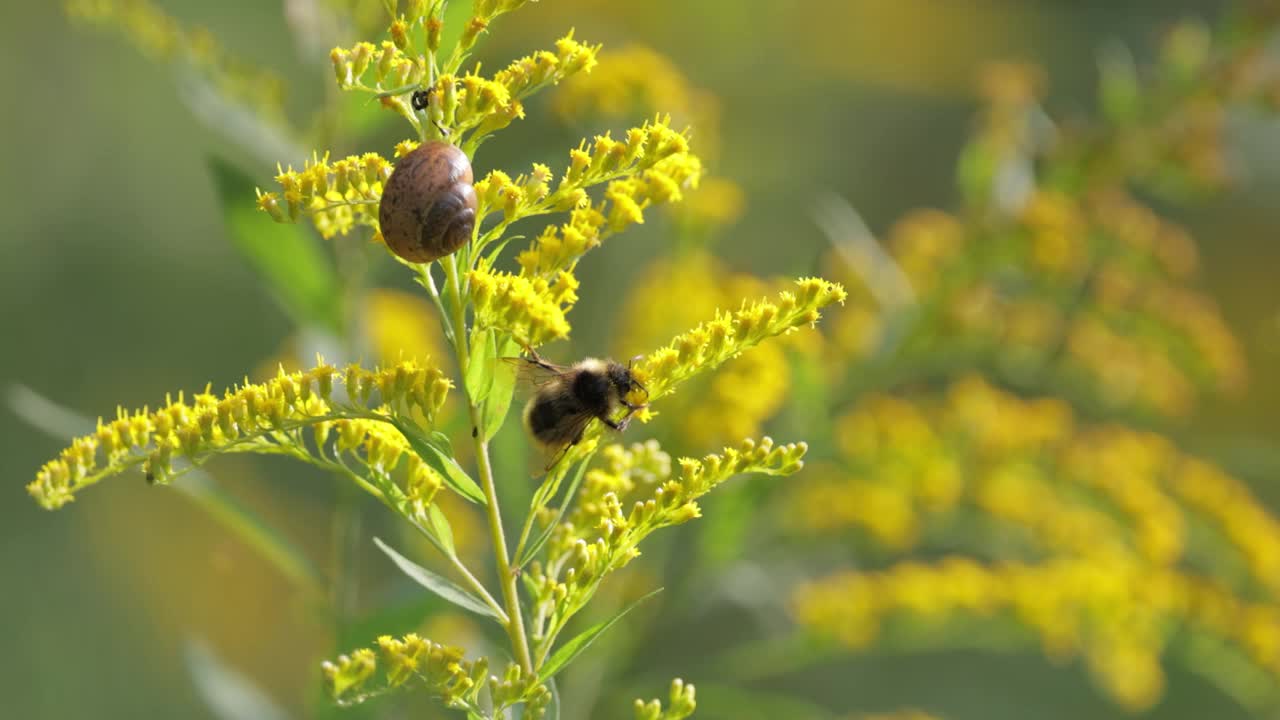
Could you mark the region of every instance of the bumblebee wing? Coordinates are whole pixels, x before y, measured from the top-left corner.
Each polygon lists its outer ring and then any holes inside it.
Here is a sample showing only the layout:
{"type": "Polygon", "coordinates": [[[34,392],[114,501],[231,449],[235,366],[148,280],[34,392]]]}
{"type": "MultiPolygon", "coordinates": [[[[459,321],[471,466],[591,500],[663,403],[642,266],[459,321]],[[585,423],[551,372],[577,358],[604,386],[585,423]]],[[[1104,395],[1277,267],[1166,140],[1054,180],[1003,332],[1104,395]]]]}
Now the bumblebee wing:
{"type": "Polygon", "coordinates": [[[569,367],[557,365],[540,360],[526,357],[503,357],[502,360],[516,369],[518,386],[527,391],[534,391],[555,382],[564,376],[570,369],[569,367]]]}
{"type": "Polygon", "coordinates": [[[541,444],[544,471],[549,471],[563,459],[570,449],[580,441],[587,426],[593,418],[592,413],[583,411],[566,417],[556,427],[555,437],[551,441],[541,444]]]}

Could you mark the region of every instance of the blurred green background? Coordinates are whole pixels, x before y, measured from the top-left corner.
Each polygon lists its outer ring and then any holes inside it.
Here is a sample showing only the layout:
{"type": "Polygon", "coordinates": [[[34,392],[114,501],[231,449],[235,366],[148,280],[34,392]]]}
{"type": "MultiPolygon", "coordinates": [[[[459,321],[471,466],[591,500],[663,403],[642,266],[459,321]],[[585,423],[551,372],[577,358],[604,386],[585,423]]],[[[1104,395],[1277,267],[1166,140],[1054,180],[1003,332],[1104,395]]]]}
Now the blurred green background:
{"type": "MultiPolygon", "coordinates": [[[[0,179],[0,385],[21,384],[86,415],[111,415],[116,405],[157,404],[169,390],[228,386],[277,352],[291,325],[228,242],[205,159],[213,153],[238,159],[265,186],[273,171],[194,118],[171,69],[149,61],[114,35],[68,24],[55,3],[7,3],[0,10],[0,70],[9,97],[0,124],[7,170],[0,179]]],[[[1023,59],[1043,66],[1051,80],[1048,109],[1068,116],[1091,111],[1098,48],[1119,40],[1145,58],[1158,32],[1187,15],[1213,20],[1227,3],[1189,0],[1116,3],[1055,0],[864,0],[816,2],[544,1],[503,20],[478,55],[491,68],[550,42],[568,28],[608,49],[641,42],[662,52],[719,101],[723,150],[715,171],[743,185],[747,211],[716,247],[735,270],[770,276],[816,273],[827,243],[812,215],[817,194],[829,191],[848,199],[878,233],[913,207],[955,207],[955,158],[974,124],[974,81],[989,60],[1023,59]]],[[[11,489],[0,509],[0,708],[13,718],[214,717],[197,696],[182,660],[186,641],[201,638],[290,710],[300,712],[331,639],[318,634],[286,582],[176,493],[150,489],[134,475],[106,483],[60,513],[43,513],[21,489],[62,444],[0,409],[0,472],[11,489]]],[[[1244,345],[1252,371],[1247,393],[1215,400],[1192,419],[1189,433],[1199,448],[1250,469],[1250,479],[1275,478],[1280,465],[1268,449],[1280,430],[1280,381],[1270,370],[1280,357],[1280,297],[1276,284],[1280,124],[1249,118],[1231,124],[1229,156],[1248,188],[1168,212],[1199,240],[1205,285],[1244,345]]],[[[822,702],[870,710],[921,703],[955,718],[1020,718],[1043,697],[1060,698],[1051,717],[1122,717],[1095,693],[1079,669],[1022,657],[976,660],[961,653],[905,658],[871,657],[794,681],[822,702]]],[[[302,117],[333,80],[325,62],[303,61],[279,2],[166,0],[161,6],[185,22],[209,26],[229,49],[288,78],[289,111],[302,117]]],[[[292,465],[234,459],[219,465],[218,477],[318,558],[325,554],[334,482],[292,465]]],[[[654,221],[593,253],[582,266],[583,301],[574,313],[576,349],[606,352],[622,297],[665,230],[654,221]]],[[[476,173],[560,158],[582,130],[559,125],[540,96],[525,119],[488,146],[476,173]]],[[[1244,717],[1207,686],[1174,672],[1154,718],[1244,717]]],[[[700,639],[687,635],[660,655],[675,676],[700,639]]],[[[385,154],[397,137],[387,129],[370,142],[385,154]]],[[[1261,498],[1280,499],[1275,485],[1253,483],[1261,498]]],[[[367,592],[386,591],[378,563],[367,592]]],[[[699,717],[720,717],[708,703],[699,717]]],[[[395,272],[385,282],[408,286],[395,272]]]]}

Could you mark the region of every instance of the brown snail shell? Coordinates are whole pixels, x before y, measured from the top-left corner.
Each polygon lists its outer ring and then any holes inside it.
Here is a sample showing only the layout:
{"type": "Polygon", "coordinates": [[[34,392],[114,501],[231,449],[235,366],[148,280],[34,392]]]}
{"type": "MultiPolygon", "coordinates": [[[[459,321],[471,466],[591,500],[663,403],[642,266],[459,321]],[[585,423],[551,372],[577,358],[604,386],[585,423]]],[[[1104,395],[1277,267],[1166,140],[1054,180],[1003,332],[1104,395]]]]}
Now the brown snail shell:
{"type": "Polygon", "coordinates": [[[425,263],[453,253],[470,240],[475,226],[477,199],[473,186],[473,172],[467,156],[458,148],[446,142],[430,141],[402,157],[384,186],[379,212],[381,230],[387,246],[402,259],[417,263],[425,263]]]}

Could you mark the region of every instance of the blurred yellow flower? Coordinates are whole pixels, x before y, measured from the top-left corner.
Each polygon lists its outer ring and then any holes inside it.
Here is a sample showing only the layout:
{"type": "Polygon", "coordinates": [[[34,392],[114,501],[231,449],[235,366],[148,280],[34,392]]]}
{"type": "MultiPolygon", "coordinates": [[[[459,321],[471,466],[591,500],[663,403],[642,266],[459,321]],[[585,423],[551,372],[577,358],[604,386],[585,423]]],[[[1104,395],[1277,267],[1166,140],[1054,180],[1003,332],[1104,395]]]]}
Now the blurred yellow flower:
{"type": "Polygon", "coordinates": [[[419,294],[380,288],[369,292],[364,299],[364,332],[378,362],[393,362],[403,358],[424,362],[428,359],[442,359],[450,356],[444,344],[437,312],[426,299],[419,294]]]}

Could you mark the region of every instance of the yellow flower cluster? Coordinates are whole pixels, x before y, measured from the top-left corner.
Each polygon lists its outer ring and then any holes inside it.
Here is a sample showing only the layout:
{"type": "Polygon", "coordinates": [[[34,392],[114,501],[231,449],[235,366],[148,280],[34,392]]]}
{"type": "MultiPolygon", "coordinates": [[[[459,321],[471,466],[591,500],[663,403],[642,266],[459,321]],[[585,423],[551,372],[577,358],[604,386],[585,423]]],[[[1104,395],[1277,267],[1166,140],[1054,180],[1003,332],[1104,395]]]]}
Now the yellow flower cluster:
{"type": "Polygon", "coordinates": [[[26,489],[44,508],[55,509],[71,501],[80,489],[135,466],[142,466],[149,480],[165,483],[183,471],[173,465],[180,458],[194,466],[217,454],[237,452],[280,453],[340,469],[342,464],[323,455],[325,442],[333,438],[335,451],[353,454],[385,483],[376,488],[381,497],[408,510],[406,503],[423,510],[440,484],[439,477],[412,454],[400,433],[388,430],[380,418],[396,416],[429,428],[452,386],[439,370],[409,360],[372,373],[353,365],[343,371],[322,362],[308,372],[284,373],[262,384],[247,383],[218,397],[206,391],[187,403],[181,394],[159,410],[128,413],[121,409],[113,422],[100,421],[95,433],[77,439],[56,459],[46,464],[26,489]],[[405,487],[390,486],[390,477],[403,457],[409,457],[405,487]],[[313,456],[300,432],[312,427],[319,453],[313,456]],[[345,385],[345,398],[334,398],[335,380],[345,385]]]}
{"type": "Polygon", "coordinates": [[[1164,686],[1160,658],[1172,641],[1171,623],[1209,634],[1248,658],[1243,669],[1272,679],[1247,683],[1214,675],[1212,663],[1188,648],[1186,662],[1245,701],[1258,702],[1259,687],[1273,687],[1280,672],[1280,525],[1242,483],[1204,462],[1181,454],[1163,437],[1116,427],[1081,427],[1062,400],[1022,400],[972,377],[954,384],[941,401],[916,401],[872,396],[836,422],[835,436],[840,458],[792,489],[787,515],[799,532],[827,535],[856,528],[895,552],[956,541],[955,532],[978,533],[966,538],[982,554],[991,542],[999,542],[1001,558],[1022,557],[1029,561],[985,567],[977,560],[951,560],[930,568],[903,562],[881,573],[842,573],[797,591],[794,600],[801,623],[856,649],[897,628],[892,618],[909,617],[943,645],[955,638],[934,625],[957,614],[1010,620],[1035,630],[1050,657],[1085,656],[1101,685],[1126,707],[1144,709],[1157,700],[1164,686]]]}
{"type": "Polygon", "coordinates": [[[303,213],[311,216],[318,231],[326,238],[348,234],[355,225],[378,227],[378,207],[384,184],[395,168],[390,161],[373,152],[329,162],[328,156],[311,158],[300,172],[291,168],[280,170],[275,178],[283,194],[283,205],[279,193],[257,190],[257,206],[278,222],[295,222],[303,213]]]}
{"type": "Polygon", "coordinates": [[[518,254],[516,259],[521,268],[522,276],[537,277],[560,271],[570,271],[575,268],[578,260],[588,251],[600,245],[605,235],[606,216],[595,206],[589,204],[572,209],[568,221],[559,226],[548,225],[529,247],[518,254]]]}
{"type": "MultiPolygon", "coordinates": [[[[428,73],[424,56],[411,57],[400,49],[395,40],[387,40],[378,45],[368,42],[360,42],[349,48],[336,47],[329,54],[339,88],[346,90],[352,89],[381,92],[421,83],[428,73]],[[372,83],[368,82],[369,71],[373,72],[372,83]]],[[[392,30],[393,36],[400,40],[398,28],[392,30]]]]}
{"type": "MultiPolygon", "coordinates": [[[[644,117],[660,111],[668,113],[682,124],[696,127],[700,155],[714,163],[719,154],[720,138],[720,105],[711,93],[694,87],[671,60],[649,47],[633,45],[599,55],[599,64],[592,74],[575,76],[554,98],[555,109],[567,122],[594,115],[608,117],[644,117]]],[[[743,192],[737,184],[723,178],[710,177],[686,196],[688,201],[673,209],[677,220],[686,231],[700,233],[729,225],[740,216],[744,205],[743,192]]]]}
{"type": "Polygon", "coordinates": [[[1034,629],[1047,656],[1061,660],[1082,656],[1098,684],[1121,705],[1134,712],[1149,709],[1161,696],[1165,681],[1160,657],[1169,652],[1179,655],[1193,671],[1203,673],[1250,708],[1275,701],[1275,680],[1280,677],[1280,607],[1238,601],[1211,581],[1174,570],[1155,571],[1128,558],[1055,558],[1036,565],[1014,562],[986,565],[969,558],[951,557],[929,565],[906,562],[880,572],[842,572],[814,582],[793,595],[793,609],[799,624],[850,649],[864,649],[874,644],[909,645],[931,637],[933,644],[946,639],[979,641],[977,635],[1009,636],[996,628],[1011,621],[1034,629]],[[1227,679],[1222,671],[1232,652],[1245,656],[1254,666],[1233,662],[1227,679]]]}
{"type": "Polygon", "coordinates": [[[364,299],[361,325],[365,330],[367,345],[379,363],[389,364],[403,358],[414,359],[424,363],[430,358],[444,358],[448,356],[440,325],[440,318],[436,310],[422,294],[382,288],[370,291],[364,299]]]}
{"type": "Polygon", "coordinates": [[[487,680],[488,662],[486,657],[467,662],[462,649],[438,644],[414,634],[410,634],[399,639],[384,635],[377,639],[378,653],[366,647],[323,663],[321,667],[326,690],[340,704],[354,704],[389,691],[413,680],[452,709],[478,710],[478,696],[487,680]]]}
{"type": "Polygon", "coordinates": [[[551,283],[541,277],[529,278],[507,273],[476,269],[467,275],[475,310],[476,326],[480,328],[494,328],[508,334],[526,348],[533,348],[568,335],[570,327],[565,317],[565,310],[577,300],[576,290],[579,284],[574,276],[566,272],[560,272],[551,283]]]}
{"type": "Polygon", "coordinates": [[[675,386],[699,373],[715,368],[766,339],[791,332],[805,325],[813,325],[820,317],[819,310],[833,303],[843,302],[847,296],[842,286],[817,278],[806,278],[796,281],[796,290],[780,292],[774,300],[759,300],[735,312],[722,314],[673,339],[668,345],[648,355],[636,365],[635,372],[648,389],[650,398],[657,399],[674,390],[675,386]]]}
{"type": "Polygon", "coordinates": [[[553,530],[543,561],[534,561],[523,578],[533,600],[531,638],[545,652],[569,619],[589,601],[605,576],[625,566],[640,553],[637,545],[651,533],[661,528],[686,522],[701,516],[696,500],[736,474],[757,473],[786,476],[803,467],[802,457],[807,450],[805,443],[776,446],[767,436],[758,443],[751,440],[700,459],[680,458],[680,478],[672,480],[670,459],[653,441],[627,450],[615,445],[604,449],[605,467],[590,471],[576,500],[574,513],[553,530]]]}
{"type": "MultiPolygon", "coordinates": [[[[430,89],[427,107],[423,110],[433,125],[447,129],[463,149],[472,152],[483,137],[525,116],[521,99],[577,73],[592,71],[599,46],[585,45],[575,40],[572,32],[556,42],[554,51],[542,51],[517,60],[490,79],[473,72],[457,75],[462,56],[454,56],[436,76],[432,72],[434,59],[416,49],[412,31],[420,24],[426,29],[428,50],[439,38],[431,34],[439,20],[412,14],[394,20],[389,30],[390,39],[378,45],[362,41],[349,48],[334,48],[330,56],[338,86],[344,90],[356,90],[375,94],[383,105],[404,117],[425,136],[426,127],[410,100],[412,93],[430,89]],[[465,133],[474,133],[471,141],[462,141],[465,133]]],[[[476,34],[496,15],[477,11],[460,42],[473,44],[476,34]]]]}
{"type": "Polygon", "coordinates": [[[554,697],[547,685],[539,684],[537,674],[525,673],[518,664],[511,662],[502,678],[490,675],[489,688],[495,717],[501,717],[507,708],[518,704],[522,704],[522,716],[538,720],[544,717],[554,697]]]}
{"type": "MultiPolygon", "coordinates": [[[[562,251],[560,244],[575,246],[569,232],[584,232],[594,240],[584,242],[588,249],[597,243],[602,226],[614,233],[643,220],[641,211],[650,204],[680,201],[682,189],[697,185],[702,170],[700,160],[690,152],[686,133],[672,130],[669,118],[659,117],[625,133],[625,140],[614,140],[610,135],[596,136],[589,145],[584,139],[570,154],[569,164],[554,191],[549,189],[550,171],[545,165],[536,164],[530,173],[513,181],[503,172],[494,172],[477,182],[476,189],[479,202],[478,223],[496,211],[503,212],[502,223],[485,235],[495,237],[515,220],[547,213],[591,206],[587,188],[607,183],[604,201],[592,207],[593,215],[578,218],[572,229],[568,225],[558,233],[550,228],[529,250],[540,255],[543,242],[550,243],[549,256],[562,251]],[[586,221],[591,227],[577,228],[586,221]]],[[[525,267],[546,267],[543,273],[566,268],[564,261],[539,263],[527,257],[520,263],[525,267]]]]}
{"type": "MultiPolygon", "coordinates": [[[[1098,195],[1082,201],[1060,192],[1038,191],[1030,196],[1012,228],[976,231],[943,212],[927,211],[909,216],[891,232],[889,242],[895,259],[921,297],[924,313],[913,329],[919,341],[902,343],[905,348],[927,349],[942,343],[965,350],[968,363],[1021,378],[1042,376],[1050,387],[1090,396],[1084,399],[1109,409],[1175,418],[1189,415],[1201,393],[1239,387],[1244,381],[1245,365],[1240,347],[1210,299],[1191,287],[1196,266],[1195,250],[1186,233],[1127,196],[1116,193],[1098,195]]],[[[868,296],[837,318],[833,333],[839,347],[865,357],[875,351],[886,331],[868,296]]]]}
{"type": "Polygon", "coordinates": [[[202,73],[226,96],[241,101],[264,117],[277,121],[283,120],[284,80],[277,75],[259,68],[229,54],[209,31],[202,27],[186,28],[176,19],[148,0],[67,0],[65,4],[66,14],[72,19],[118,30],[144,54],[159,60],[188,62],[202,73]]]}
{"type": "Polygon", "coordinates": [[[659,699],[652,699],[648,703],[636,698],[634,706],[636,720],[682,720],[692,715],[696,708],[696,690],[694,685],[677,678],[672,681],[667,708],[664,709],[659,699]]]}
{"type": "Polygon", "coordinates": [[[649,114],[659,107],[690,121],[695,93],[684,75],[670,59],[649,47],[632,45],[602,54],[596,73],[576,78],[555,95],[553,108],[565,120],[576,120],[594,112],[609,117],[649,114]]]}
{"type": "Polygon", "coordinates": [[[585,45],[575,40],[573,30],[555,42],[555,52],[543,51],[515,60],[508,67],[495,74],[495,81],[505,87],[512,98],[524,98],[550,85],[558,84],[565,79],[580,73],[590,73],[596,66],[600,45],[585,45]]]}
{"type": "MultiPolygon", "coordinates": [[[[1183,557],[1187,540],[1181,494],[1192,485],[1178,479],[1193,467],[1197,477],[1209,477],[1198,491],[1236,499],[1228,507],[1237,513],[1254,504],[1253,518],[1264,512],[1240,484],[1224,475],[1212,476],[1204,464],[1181,455],[1159,436],[1114,427],[1078,428],[1067,405],[1057,399],[1021,400],[972,377],[954,384],[943,403],[917,403],[891,397],[871,397],[836,422],[836,438],[844,466],[825,466],[792,494],[792,517],[813,533],[859,527],[883,544],[901,551],[913,547],[932,517],[960,511],[974,511],[1024,529],[1037,550],[1082,555],[1132,553],[1155,565],[1173,565],[1183,557]]],[[[1280,538],[1277,526],[1254,522],[1239,549],[1247,555],[1280,538]]]]}

